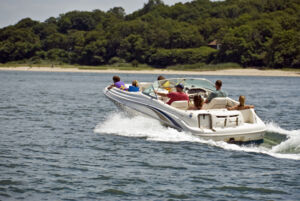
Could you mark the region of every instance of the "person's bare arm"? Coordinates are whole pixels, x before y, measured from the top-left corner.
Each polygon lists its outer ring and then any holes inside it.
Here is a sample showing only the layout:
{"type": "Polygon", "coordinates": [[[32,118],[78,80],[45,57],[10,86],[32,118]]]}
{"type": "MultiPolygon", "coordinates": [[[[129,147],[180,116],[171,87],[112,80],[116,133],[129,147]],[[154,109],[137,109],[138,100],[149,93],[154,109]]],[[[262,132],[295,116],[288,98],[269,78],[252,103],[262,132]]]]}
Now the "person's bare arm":
{"type": "Polygon", "coordinates": [[[254,108],[254,105],[247,105],[243,107],[246,109],[250,109],[254,108]]]}
{"type": "Polygon", "coordinates": [[[113,84],[109,86],[108,89],[109,90],[114,87],[116,86],[113,84]]]}
{"type": "Polygon", "coordinates": [[[196,106],[190,105],[188,108],[188,110],[198,110],[198,108],[194,107],[196,106]]]}
{"type": "Polygon", "coordinates": [[[233,106],[231,107],[227,107],[227,110],[237,110],[238,106],[233,106]]]}
{"type": "Polygon", "coordinates": [[[168,95],[169,94],[162,93],[155,91],[154,92],[158,95],[163,97],[167,97],[168,95]]]}

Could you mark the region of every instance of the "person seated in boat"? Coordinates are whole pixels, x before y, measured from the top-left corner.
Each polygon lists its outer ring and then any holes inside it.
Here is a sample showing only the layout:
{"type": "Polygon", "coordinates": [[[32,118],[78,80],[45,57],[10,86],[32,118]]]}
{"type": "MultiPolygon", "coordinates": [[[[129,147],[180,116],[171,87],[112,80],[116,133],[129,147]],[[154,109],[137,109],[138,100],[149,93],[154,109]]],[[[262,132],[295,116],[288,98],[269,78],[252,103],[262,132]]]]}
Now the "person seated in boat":
{"type": "Polygon", "coordinates": [[[185,101],[183,100],[189,101],[189,96],[183,91],[184,87],[184,85],[180,83],[181,84],[179,84],[175,86],[176,90],[176,92],[169,92],[168,94],[162,93],[155,91],[156,94],[161,96],[164,97],[168,97],[169,99],[170,100],[166,103],[170,105],[173,103],[171,102],[178,101],[185,101]]]}
{"type": "Polygon", "coordinates": [[[194,104],[189,106],[189,110],[201,110],[203,108],[204,100],[201,96],[202,95],[195,95],[193,98],[193,102],[194,104]]]}
{"type": "Polygon", "coordinates": [[[159,75],[157,79],[159,82],[160,86],[164,89],[166,89],[169,93],[171,91],[170,84],[171,83],[167,80],[166,79],[164,76],[160,75],[160,77],[159,75]]]}
{"type": "Polygon", "coordinates": [[[222,86],[222,82],[221,80],[217,80],[215,83],[215,86],[216,90],[210,93],[209,97],[206,99],[205,103],[210,103],[211,100],[218,97],[227,97],[227,93],[221,90],[222,86]]]}
{"type": "Polygon", "coordinates": [[[113,76],[113,80],[114,84],[113,84],[108,87],[108,89],[110,89],[114,87],[118,88],[122,90],[127,90],[126,86],[125,86],[124,82],[121,81],[119,76],[113,76]]]}
{"type": "Polygon", "coordinates": [[[131,92],[139,92],[140,88],[139,87],[138,81],[137,80],[133,80],[135,81],[132,81],[132,85],[130,87],[129,85],[128,91],[131,92]]]}
{"type": "Polygon", "coordinates": [[[167,79],[163,76],[161,75],[157,77],[158,82],[159,80],[163,80],[167,79]]]}
{"type": "Polygon", "coordinates": [[[239,99],[239,105],[238,105],[231,107],[226,108],[229,110],[242,110],[254,108],[254,106],[252,105],[245,105],[246,98],[244,97],[246,96],[240,96],[239,99]]]}

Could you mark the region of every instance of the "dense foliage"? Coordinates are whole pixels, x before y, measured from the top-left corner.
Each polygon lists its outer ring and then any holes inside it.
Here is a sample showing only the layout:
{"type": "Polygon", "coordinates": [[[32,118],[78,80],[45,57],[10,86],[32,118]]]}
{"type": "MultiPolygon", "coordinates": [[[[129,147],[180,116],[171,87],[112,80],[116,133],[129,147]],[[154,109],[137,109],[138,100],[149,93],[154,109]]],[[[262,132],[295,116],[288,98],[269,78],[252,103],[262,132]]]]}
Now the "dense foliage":
{"type": "Polygon", "coordinates": [[[231,0],[223,1],[195,0],[186,4],[179,3],[172,6],[167,6],[160,0],[149,0],[143,8],[127,16],[122,7],[115,7],[106,12],[95,10],[91,12],[84,12],[74,11],[62,14],[57,18],[52,17],[43,22],[34,21],[29,18],[22,19],[15,25],[0,29],[0,63],[29,60],[34,63],[38,63],[43,60],[74,64],[91,65],[99,65],[129,62],[134,64],[143,63],[161,67],[180,64],[209,63],[235,62],[245,66],[291,67],[300,68],[300,0],[231,0]],[[208,47],[208,43],[215,40],[222,45],[219,50],[208,47]]]}

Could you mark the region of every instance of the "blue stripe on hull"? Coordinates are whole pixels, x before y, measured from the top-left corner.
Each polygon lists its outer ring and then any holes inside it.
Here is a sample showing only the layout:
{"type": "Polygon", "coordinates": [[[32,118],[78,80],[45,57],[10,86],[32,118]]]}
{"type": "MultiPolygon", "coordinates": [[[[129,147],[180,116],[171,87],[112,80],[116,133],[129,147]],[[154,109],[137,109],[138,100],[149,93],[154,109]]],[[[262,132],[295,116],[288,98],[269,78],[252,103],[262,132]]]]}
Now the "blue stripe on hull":
{"type": "MultiPolygon", "coordinates": [[[[133,103],[141,105],[147,107],[155,112],[155,111],[160,113],[160,114],[164,116],[169,120],[171,121],[171,122],[174,126],[175,127],[181,130],[183,130],[183,129],[174,119],[164,112],[158,109],[153,107],[153,106],[146,105],[141,103],[129,100],[126,100],[131,102],[133,103]]],[[[117,100],[112,97],[111,97],[106,94],[105,94],[106,96],[115,101],[119,103],[120,104],[122,104],[117,101],[117,100]]],[[[126,105],[126,106],[131,108],[135,110],[137,110],[133,108],[125,104],[123,105],[126,105]]],[[[140,111],[138,111],[143,113],[145,114],[144,112],[140,111]]]]}
{"type": "Polygon", "coordinates": [[[164,112],[156,108],[150,106],[146,106],[149,108],[158,112],[164,116],[171,121],[174,125],[176,127],[182,130],[183,128],[172,118],[167,114],[164,112]]]}

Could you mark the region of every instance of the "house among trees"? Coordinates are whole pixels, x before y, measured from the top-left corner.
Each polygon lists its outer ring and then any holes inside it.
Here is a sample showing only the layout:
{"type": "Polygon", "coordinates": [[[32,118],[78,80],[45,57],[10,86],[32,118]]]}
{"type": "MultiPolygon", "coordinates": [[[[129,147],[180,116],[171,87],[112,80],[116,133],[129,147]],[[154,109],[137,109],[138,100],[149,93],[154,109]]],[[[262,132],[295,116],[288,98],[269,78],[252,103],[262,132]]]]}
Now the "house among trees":
{"type": "Polygon", "coordinates": [[[221,46],[220,42],[219,44],[217,40],[215,40],[211,42],[208,44],[209,47],[219,50],[221,46]]]}

